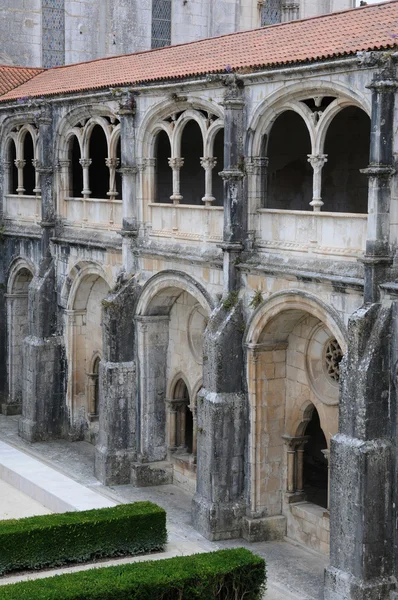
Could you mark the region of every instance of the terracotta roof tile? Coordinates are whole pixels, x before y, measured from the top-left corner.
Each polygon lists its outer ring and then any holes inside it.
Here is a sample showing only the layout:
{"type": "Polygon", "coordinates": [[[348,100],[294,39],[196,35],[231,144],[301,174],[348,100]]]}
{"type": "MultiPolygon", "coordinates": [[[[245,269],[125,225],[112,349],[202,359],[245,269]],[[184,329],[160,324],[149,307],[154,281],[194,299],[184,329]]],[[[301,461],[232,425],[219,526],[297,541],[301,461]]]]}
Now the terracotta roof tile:
{"type": "Polygon", "coordinates": [[[0,65],[0,96],[17,87],[29,80],[39,73],[43,72],[43,69],[37,68],[29,68],[13,66],[4,65],[0,65]]]}
{"type": "Polygon", "coordinates": [[[398,0],[383,3],[321,16],[203,40],[124,56],[113,57],[46,70],[1,97],[0,102],[27,96],[57,95],[87,90],[199,76],[209,73],[224,72],[229,65],[233,69],[255,69],[313,61],[342,56],[352,55],[361,50],[375,50],[391,48],[397,46],[398,24],[398,0]]]}

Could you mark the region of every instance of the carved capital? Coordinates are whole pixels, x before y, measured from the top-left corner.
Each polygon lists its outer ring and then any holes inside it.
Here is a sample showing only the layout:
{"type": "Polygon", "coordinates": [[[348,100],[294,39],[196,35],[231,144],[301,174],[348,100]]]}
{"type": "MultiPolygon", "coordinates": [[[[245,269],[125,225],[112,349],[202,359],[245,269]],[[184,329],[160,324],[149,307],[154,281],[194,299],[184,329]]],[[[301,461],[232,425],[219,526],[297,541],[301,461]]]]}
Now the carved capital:
{"type": "Polygon", "coordinates": [[[217,164],[217,158],[213,157],[201,157],[200,160],[201,165],[205,170],[209,169],[212,170],[217,164]]]}
{"type": "Polygon", "coordinates": [[[84,168],[88,168],[92,163],[92,159],[82,158],[80,158],[79,161],[80,165],[84,168]]]}
{"type": "Polygon", "coordinates": [[[116,169],[119,166],[120,162],[119,158],[105,158],[105,163],[108,168],[116,169]]]}
{"type": "Polygon", "coordinates": [[[169,165],[173,170],[176,169],[180,169],[183,167],[184,163],[184,159],[180,157],[176,157],[174,158],[169,158],[168,161],[169,165]]]}
{"type": "Polygon", "coordinates": [[[24,168],[26,164],[26,160],[22,159],[15,159],[14,162],[15,166],[19,169],[23,169],[24,168]]]}
{"type": "Polygon", "coordinates": [[[315,171],[321,170],[325,164],[328,160],[327,156],[326,154],[322,154],[320,155],[307,155],[308,157],[308,161],[311,165],[315,171]]]}

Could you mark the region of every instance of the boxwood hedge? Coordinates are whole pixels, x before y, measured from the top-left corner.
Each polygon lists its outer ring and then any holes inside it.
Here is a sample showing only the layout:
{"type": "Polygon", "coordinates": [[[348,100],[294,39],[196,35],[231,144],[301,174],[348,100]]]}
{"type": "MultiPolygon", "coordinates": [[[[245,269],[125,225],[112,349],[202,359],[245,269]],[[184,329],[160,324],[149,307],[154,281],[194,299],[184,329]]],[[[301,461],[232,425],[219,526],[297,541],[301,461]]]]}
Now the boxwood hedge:
{"type": "Polygon", "coordinates": [[[163,549],[167,539],[166,514],[163,509],[149,502],[139,502],[132,504],[126,504],[108,508],[31,517],[23,519],[0,521],[0,574],[18,570],[58,566],[71,562],[82,562],[98,558],[139,554],[163,549]]]}
{"type": "Polygon", "coordinates": [[[0,587],[0,600],[21,600],[22,598],[32,600],[183,600],[241,600],[260,600],[265,589],[266,573],[264,560],[245,549],[240,548],[190,556],[144,562],[112,567],[94,569],[37,580],[24,582],[0,587]]]}

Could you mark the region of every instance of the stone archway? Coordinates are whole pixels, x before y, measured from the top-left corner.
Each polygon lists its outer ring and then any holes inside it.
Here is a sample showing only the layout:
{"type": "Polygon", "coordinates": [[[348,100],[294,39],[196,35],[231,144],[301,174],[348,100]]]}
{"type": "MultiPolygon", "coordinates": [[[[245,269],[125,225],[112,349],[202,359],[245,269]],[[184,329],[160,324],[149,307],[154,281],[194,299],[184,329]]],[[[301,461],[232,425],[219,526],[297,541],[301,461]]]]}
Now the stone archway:
{"type": "Polygon", "coordinates": [[[29,325],[28,308],[28,295],[29,285],[33,278],[32,269],[25,261],[21,260],[16,263],[10,273],[6,297],[7,307],[7,366],[8,396],[7,401],[2,407],[3,414],[20,414],[22,407],[22,379],[21,374],[23,370],[23,343],[24,339],[28,334],[29,325]]]}
{"type": "Polygon", "coordinates": [[[203,334],[211,308],[199,286],[183,274],[171,273],[167,275],[156,276],[146,284],[138,305],[138,315],[136,319],[140,390],[140,453],[142,462],[154,462],[168,460],[173,466],[173,481],[188,490],[194,492],[196,487],[196,419],[194,393],[203,377],[203,334]]]}
{"type": "Polygon", "coordinates": [[[331,436],[338,432],[339,362],[346,342],[332,310],[326,310],[320,302],[301,293],[293,293],[276,295],[263,305],[255,315],[249,328],[251,341],[248,345],[248,376],[251,429],[250,450],[250,508],[253,515],[258,518],[271,517],[281,527],[283,517],[288,536],[318,551],[328,553],[329,527],[327,509],[306,500],[304,480],[305,447],[309,439],[306,433],[315,410],[319,417],[318,429],[312,424],[311,437],[320,429],[324,432],[325,442],[323,457],[327,460],[331,436]],[[332,346],[336,351],[333,355],[332,346]]]}
{"type": "Polygon", "coordinates": [[[84,437],[89,441],[95,443],[98,427],[98,388],[99,364],[102,353],[102,300],[108,295],[110,286],[101,270],[94,265],[86,265],[78,274],[72,285],[69,297],[67,314],[68,324],[67,333],[68,371],[67,403],[69,411],[70,426],[73,434],[78,438],[84,437]]]}

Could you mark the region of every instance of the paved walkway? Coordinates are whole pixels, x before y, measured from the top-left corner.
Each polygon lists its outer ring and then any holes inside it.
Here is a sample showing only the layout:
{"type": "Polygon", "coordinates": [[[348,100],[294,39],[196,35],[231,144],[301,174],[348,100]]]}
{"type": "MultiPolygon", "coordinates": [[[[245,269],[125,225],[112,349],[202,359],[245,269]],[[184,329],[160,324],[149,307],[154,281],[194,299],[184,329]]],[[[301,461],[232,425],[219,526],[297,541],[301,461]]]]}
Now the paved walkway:
{"type": "Polygon", "coordinates": [[[38,502],[33,500],[27,495],[0,479],[0,520],[20,518],[51,513],[50,510],[38,502]]]}
{"type": "MultiPolygon", "coordinates": [[[[268,573],[268,589],[265,600],[321,600],[323,596],[323,572],[327,562],[326,558],[291,542],[264,542],[252,544],[239,540],[211,543],[195,531],[192,526],[190,514],[191,496],[176,486],[170,485],[146,488],[135,488],[131,485],[107,487],[101,485],[94,475],[93,461],[94,447],[86,442],[70,442],[63,440],[42,443],[30,444],[18,437],[17,430],[18,417],[5,417],[0,415],[0,440],[24,452],[96,493],[116,502],[143,500],[150,500],[165,508],[167,512],[170,548],[179,549],[184,553],[209,551],[221,548],[244,546],[264,557],[267,563],[268,573]]],[[[0,444],[0,465],[2,457],[0,444]]]]}

